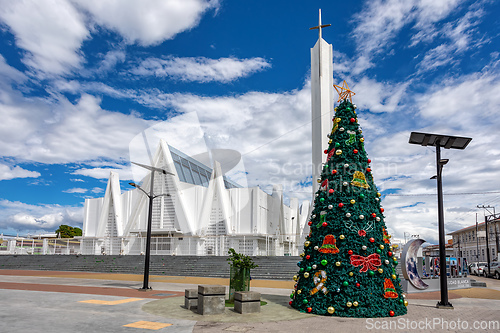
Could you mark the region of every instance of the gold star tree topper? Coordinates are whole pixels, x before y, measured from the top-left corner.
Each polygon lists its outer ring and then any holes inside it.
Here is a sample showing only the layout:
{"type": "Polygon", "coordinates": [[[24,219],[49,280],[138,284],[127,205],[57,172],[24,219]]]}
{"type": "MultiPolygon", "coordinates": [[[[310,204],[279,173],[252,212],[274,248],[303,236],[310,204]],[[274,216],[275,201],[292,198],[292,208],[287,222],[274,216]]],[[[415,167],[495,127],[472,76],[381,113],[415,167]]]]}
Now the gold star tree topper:
{"type": "Polygon", "coordinates": [[[337,102],[341,102],[343,100],[347,98],[349,98],[349,99],[352,104],[352,96],[356,94],[350,90],[346,81],[344,80],[342,84],[342,86],[334,85],[333,85],[335,89],[339,95],[339,98],[337,102]]]}

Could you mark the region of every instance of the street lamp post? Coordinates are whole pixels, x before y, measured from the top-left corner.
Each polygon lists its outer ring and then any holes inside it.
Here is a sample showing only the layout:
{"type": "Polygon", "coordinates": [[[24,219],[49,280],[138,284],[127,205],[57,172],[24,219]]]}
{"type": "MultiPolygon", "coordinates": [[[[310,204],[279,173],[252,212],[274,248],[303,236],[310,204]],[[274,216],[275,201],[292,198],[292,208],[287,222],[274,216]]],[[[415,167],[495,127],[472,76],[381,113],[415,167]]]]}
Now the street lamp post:
{"type": "Polygon", "coordinates": [[[152,227],[152,219],[153,201],[156,197],[163,196],[170,196],[170,194],[166,194],[154,195],[154,173],[159,172],[163,174],[167,174],[174,175],[174,174],[163,169],[141,164],[133,162],[132,163],[146,169],[150,170],[150,192],[149,194],[143,189],[138,185],[134,183],[130,183],[128,184],[138,189],[144,193],[149,199],[149,204],[147,226],[146,246],[145,259],[145,267],[144,272],[143,287],[138,290],[146,291],[152,289],[149,286],[149,278],[150,256],[151,239],[152,227]]]}
{"type": "Polygon", "coordinates": [[[465,149],[472,139],[472,138],[461,137],[426,133],[412,132],[409,141],[410,144],[416,144],[424,146],[436,146],[436,159],[437,175],[430,179],[437,179],[438,213],[439,246],[440,258],[440,279],[441,301],[437,303],[437,308],[453,308],[452,304],[448,302],[447,274],[446,265],[445,238],[444,217],[442,184],[442,169],[444,165],[448,163],[449,159],[441,159],[441,147],[448,149],[465,149]]]}

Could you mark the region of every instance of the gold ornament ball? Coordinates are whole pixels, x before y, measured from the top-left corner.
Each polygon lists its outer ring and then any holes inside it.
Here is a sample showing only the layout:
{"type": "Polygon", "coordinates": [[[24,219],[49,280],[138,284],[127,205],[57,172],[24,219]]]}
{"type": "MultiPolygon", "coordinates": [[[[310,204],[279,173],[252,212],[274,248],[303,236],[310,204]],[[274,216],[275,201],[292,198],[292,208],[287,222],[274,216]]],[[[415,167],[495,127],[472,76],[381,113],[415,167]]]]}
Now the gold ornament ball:
{"type": "Polygon", "coordinates": [[[349,272],[349,276],[353,277],[351,276],[353,276],[353,272],[349,272]]]}
{"type": "Polygon", "coordinates": [[[404,300],[404,305],[407,306],[408,306],[408,301],[404,300]]]}
{"type": "Polygon", "coordinates": [[[328,307],[328,309],[327,310],[329,314],[333,314],[335,312],[335,308],[333,307],[328,307]]]}
{"type": "Polygon", "coordinates": [[[298,279],[297,275],[294,275],[293,278],[294,281],[297,281],[298,279]]]}
{"type": "Polygon", "coordinates": [[[356,308],[358,305],[359,305],[357,301],[354,301],[353,304],[356,308]]]}
{"type": "Polygon", "coordinates": [[[382,244],[378,247],[382,250],[384,249],[384,245],[382,244]]]}
{"type": "Polygon", "coordinates": [[[351,204],[355,204],[356,201],[353,199],[351,199],[350,202],[351,204]]]}
{"type": "Polygon", "coordinates": [[[391,276],[393,280],[396,280],[397,276],[395,274],[391,274],[393,275],[391,276]]]}
{"type": "Polygon", "coordinates": [[[335,117],[335,122],[339,123],[341,120],[341,118],[337,117],[336,119],[335,117]]]}
{"type": "Polygon", "coordinates": [[[321,183],[321,179],[317,179],[317,182],[320,183],[321,183]]]}
{"type": "Polygon", "coordinates": [[[297,294],[301,294],[301,290],[299,290],[298,289],[297,294]]]}
{"type": "Polygon", "coordinates": [[[340,150],[338,150],[334,153],[336,153],[336,155],[338,155],[342,154],[342,150],[338,149],[340,150]]]}
{"type": "Polygon", "coordinates": [[[300,257],[304,257],[305,255],[305,253],[301,253],[300,256],[300,257]]]}
{"type": "Polygon", "coordinates": [[[328,140],[330,141],[327,143],[331,144],[332,142],[332,140],[328,140]]]}
{"type": "Polygon", "coordinates": [[[303,244],[307,247],[310,245],[310,241],[307,241],[303,244]]]}
{"type": "Polygon", "coordinates": [[[391,245],[389,248],[390,251],[393,251],[393,247],[391,245]]]}
{"type": "Polygon", "coordinates": [[[309,273],[307,272],[305,272],[304,275],[305,278],[308,278],[309,277],[309,273]]]}
{"type": "Polygon", "coordinates": [[[346,238],[345,237],[344,235],[340,235],[339,238],[340,239],[342,240],[346,238]]]}
{"type": "Polygon", "coordinates": [[[383,269],[381,268],[379,268],[378,271],[381,275],[383,273],[383,269]]]}
{"type": "Polygon", "coordinates": [[[381,197],[381,193],[377,193],[377,197],[381,197]]]}
{"type": "Polygon", "coordinates": [[[341,265],[341,262],[337,261],[335,264],[337,267],[341,265]]]}
{"type": "Polygon", "coordinates": [[[360,142],[364,142],[364,138],[360,138],[360,142]]]}
{"type": "Polygon", "coordinates": [[[347,302],[346,305],[347,307],[351,307],[352,305],[352,303],[351,302],[347,302]]]}

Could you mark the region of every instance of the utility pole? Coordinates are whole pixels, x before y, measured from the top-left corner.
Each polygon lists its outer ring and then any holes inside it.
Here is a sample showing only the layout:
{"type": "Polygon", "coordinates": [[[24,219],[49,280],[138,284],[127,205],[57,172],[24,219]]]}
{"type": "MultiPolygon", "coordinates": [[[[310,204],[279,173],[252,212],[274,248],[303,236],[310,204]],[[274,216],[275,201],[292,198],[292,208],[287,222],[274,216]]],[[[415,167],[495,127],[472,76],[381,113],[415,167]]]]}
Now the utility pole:
{"type": "Polygon", "coordinates": [[[477,205],[477,208],[481,208],[486,210],[490,215],[485,215],[485,222],[486,248],[488,275],[488,277],[491,273],[490,266],[490,254],[489,241],[489,237],[488,222],[490,218],[495,219],[495,207],[482,205],[477,205]],[[490,209],[492,209],[494,213],[491,213],[490,209]]]}
{"type": "Polygon", "coordinates": [[[476,244],[477,248],[476,257],[476,261],[478,264],[479,260],[479,242],[478,231],[478,227],[477,212],[476,215],[476,244]]]}

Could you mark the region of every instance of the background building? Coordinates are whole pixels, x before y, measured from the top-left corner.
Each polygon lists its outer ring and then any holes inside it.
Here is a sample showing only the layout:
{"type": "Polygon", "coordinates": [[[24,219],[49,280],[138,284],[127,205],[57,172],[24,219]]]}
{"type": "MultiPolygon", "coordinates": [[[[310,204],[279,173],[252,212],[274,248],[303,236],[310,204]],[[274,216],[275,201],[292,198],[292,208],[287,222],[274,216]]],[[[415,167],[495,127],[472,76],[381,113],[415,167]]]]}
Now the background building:
{"type": "MultiPolygon", "coordinates": [[[[219,163],[215,160],[213,169],[169,146],[164,140],[160,140],[152,165],[166,170],[176,175],[155,174],[154,183],[154,194],[170,194],[154,199],[152,219],[152,232],[151,253],[167,255],[226,255],[228,248],[233,247],[236,251],[249,255],[298,255],[298,245],[303,237],[304,228],[311,204],[306,200],[300,207],[297,199],[291,198],[289,206],[284,204],[281,185],[274,185],[271,196],[258,187],[244,188],[226,178],[223,174],[219,163]]],[[[85,254],[141,254],[145,248],[149,198],[137,188],[122,192],[120,187],[119,174],[111,171],[104,198],[86,199],[84,209],[84,216],[81,252],[85,254]]],[[[149,194],[150,175],[142,179],[141,186],[149,194]]]]}
{"type": "Polygon", "coordinates": [[[479,223],[476,228],[476,224],[450,233],[448,233],[452,236],[453,252],[454,256],[465,257],[469,263],[476,262],[486,262],[487,258],[486,251],[490,251],[490,260],[498,260],[500,229],[500,219],[496,219],[491,222],[488,222],[488,241],[489,249],[486,245],[486,236],[485,223],[479,223]]]}

